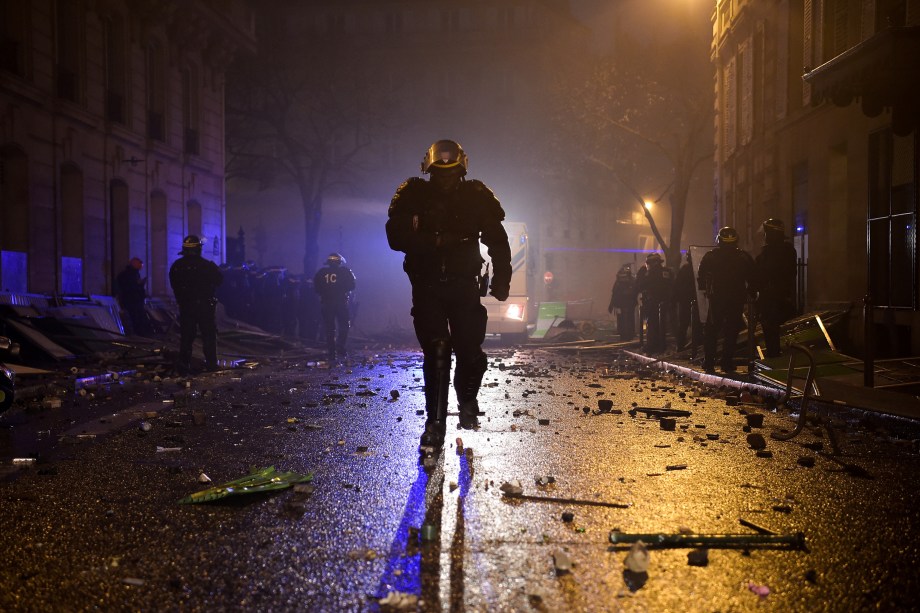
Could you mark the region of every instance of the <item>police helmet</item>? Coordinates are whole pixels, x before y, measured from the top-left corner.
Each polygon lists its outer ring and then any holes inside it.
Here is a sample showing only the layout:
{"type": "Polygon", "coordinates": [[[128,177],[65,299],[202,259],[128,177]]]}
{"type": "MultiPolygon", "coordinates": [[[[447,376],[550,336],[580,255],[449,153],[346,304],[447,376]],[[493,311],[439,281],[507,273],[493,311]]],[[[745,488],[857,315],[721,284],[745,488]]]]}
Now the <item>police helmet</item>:
{"type": "Polygon", "coordinates": [[[421,171],[426,174],[435,171],[442,171],[459,170],[462,177],[466,174],[468,167],[468,159],[459,143],[447,139],[437,141],[428,148],[421,164],[421,171]]]}
{"type": "Polygon", "coordinates": [[[183,239],[182,246],[182,250],[178,253],[181,255],[191,252],[200,252],[202,248],[202,240],[196,235],[188,235],[183,239]]]}
{"type": "Polygon", "coordinates": [[[334,267],[338,267],[346,264],[346,260],[341,254],[337,253],[331,253],[326,260],[326,265],[334,267]]]}
{"type": "Polygon", "coordinates": [[[775,233],[784,234],[785,230],[784,224],[781,220],[774,218],[769,218],[763,222],[762,227],[763,231],[766,233],[770,232],[775,233]]]}
{"type": "Polygon", "coordinates": [[[648,254],[646,260],[647,264],[661,263],[663,260],[662,256],[656,252],[648,254]]]}
{"type": "Polygon", "coordinates": [[[718,245],[733,245],[737,243],[739,237],[737,231],[733,228],[729,226],[725,226],[719,230],[716,238],[718,245]]]}

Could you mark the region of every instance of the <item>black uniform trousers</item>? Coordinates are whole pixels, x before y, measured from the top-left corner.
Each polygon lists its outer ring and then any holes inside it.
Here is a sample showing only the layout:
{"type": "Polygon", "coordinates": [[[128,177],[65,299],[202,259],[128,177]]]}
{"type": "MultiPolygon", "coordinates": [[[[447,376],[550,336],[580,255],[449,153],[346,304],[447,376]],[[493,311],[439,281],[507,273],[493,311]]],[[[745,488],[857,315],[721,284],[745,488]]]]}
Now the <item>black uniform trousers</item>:
{"type": "Polygon", "coordinates": [[[619,335],[621,341],[631,341],[635,335],[635,305],[627,307],[617,307],[617,328],[619,335]]]}
{"type": "MultiPolygon", "coordinates": [[[[426,393],[435,382],[427,380],[436,372],[434,346],[436,341],[448,338],[456,360],[454,386],[459,395],[466,393],[472,398],[458,398],[459,401],[474,400],[486,368],[486,357],[481,347],[485,339],[487,320],[487,311],[480,301],[478,280],[471,278],[449,278],[443,281],[436,279],[412,278],[412,314],[415,332],[423,352],[423,373],[426,377],[426,393]]],[[[432,400],[426,394],[426,404],[432,400]]]]}
{"type": "Polygon", "coordinates": [[[346,356],[346,344],[350,327],[350,317],[347,300],[321,302],[321,314],[324,324],[325,340],[329,356],[334,359],[337,355],[346,356]]]}
{"type": "Polygon", "coordinates": [[[738,334],[743,327],[743,314],[745,302],[736,298],[730,299],[711,298],[709,304],[709,313],[705,327],[704,336],[704,366],[708,371],[714,367],[717,350],[719,336],[722,336],[722,349],[720,363],[721,368],[725,371],[735,371],[734,358],[738,334]]]}
{"type": "Polygon", "coordinates": [[[781,326],[790,318],[794,311],[791,300],[780,297],[767,297],[759,299],[757,305],[760,321],[763,331],[766,350],[766,357],[778,357],[782,355],[780,336],[781,326]]]}
{"type": "Polygon", "coordinates": [[[196,300],[179,304],[180,344],[178,366],[180,371],[188,371],[191,359],[193,343],[200,330],[206,367],[214,370],[217,366],[217,358],[216,341],[217,329],[215,319],[215,311],[216,303],[209,300],[196,300]]]}
{"type": "MultiPolygon", "coordinates": [[[[682,349],[687,345],[688,331],[692,332],[692,301],[681,300],[677,302],[677,316],[678,322],[675,336],[678,350],[682,349]]],[[[696,341],[696,339],[691,340],[696,341]]]]}
{"type": "Polygon", "coordinates": [[[132,333],[139,336],[150,337],[154,335],[154,331],[145,309],[145,304],[143,300],[140,301],[130,300],[123,302],[122,307],[127,314],[130,321],[132,333]]]}
{"type": "Polygon", "coordinates": [[[645,340],[645,346],[647,351],[651,353],[661,353],[665,351],[666,347],[665,329],[666,303],[662,302],[652,302],[642,307],[645,311],[646,321],[647,326],[646,330],[647,336],[645,340]]]}

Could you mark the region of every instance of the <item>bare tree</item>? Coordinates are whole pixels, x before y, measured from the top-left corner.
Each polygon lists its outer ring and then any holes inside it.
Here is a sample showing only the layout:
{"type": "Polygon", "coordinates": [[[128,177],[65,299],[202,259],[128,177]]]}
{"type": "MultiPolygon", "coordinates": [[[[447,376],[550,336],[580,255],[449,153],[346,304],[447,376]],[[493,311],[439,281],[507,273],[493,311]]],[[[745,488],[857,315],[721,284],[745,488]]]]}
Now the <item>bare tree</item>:
{"type": "Polygon", "coordinates": [[[571,155],[613,179],[643,213],[670,266],[677,267],[681,261],[681,239],[687,211],[688,195],[695,175],[703,163],[713,158],[712,82],[705,56],[689,62],[674,60],[689,53],[684,44],[651,52],[646,48],[641,56],[627,52],[598,58],[588,77],[576,82],[561,82],[557,94],[559,98],[559,136],[567,141],[566,147],[578,146],[571,155]],[[648,199],[658,202],[666,200],[670,209],[670,231],[668,237],[663,236],[655,217],[645,204],[648,199]]]}
{"type": "Polygon", "coordinates": [[[322,218],[324,198],[332,187],[347,180],[360,165],[358,158],[372,141],[368,131],[370,108],[360,87],[362,72],[360,62],[350,56],[347,46],[334,44],[330,38],[317,40],[304,36],[297,26],[297,11],[284,1],[265,6],[259,34],[260,46],[257,56],[239,59],[228,72],[227,117],[227,176],[255,180],[262,189],[281,182],[292,184],[299,193],[303,209],[305,246],[303,261],[304,271],[314,270],[318,261],[318,234],[322,218]]]}

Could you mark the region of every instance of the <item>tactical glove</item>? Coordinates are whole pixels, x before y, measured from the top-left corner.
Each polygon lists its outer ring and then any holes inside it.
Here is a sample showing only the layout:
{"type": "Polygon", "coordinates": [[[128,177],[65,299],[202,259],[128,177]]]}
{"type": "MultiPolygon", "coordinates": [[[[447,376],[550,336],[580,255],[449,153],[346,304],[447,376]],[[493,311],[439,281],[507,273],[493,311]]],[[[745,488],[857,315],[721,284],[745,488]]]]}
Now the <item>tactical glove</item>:
{"type": "Polygon", "coordinates": [[[498,285],[494,283],[490,287],[490,294],[498,300],[500,301],[504,301],[508,298],[510,290],[510,285],[498,285]]]}

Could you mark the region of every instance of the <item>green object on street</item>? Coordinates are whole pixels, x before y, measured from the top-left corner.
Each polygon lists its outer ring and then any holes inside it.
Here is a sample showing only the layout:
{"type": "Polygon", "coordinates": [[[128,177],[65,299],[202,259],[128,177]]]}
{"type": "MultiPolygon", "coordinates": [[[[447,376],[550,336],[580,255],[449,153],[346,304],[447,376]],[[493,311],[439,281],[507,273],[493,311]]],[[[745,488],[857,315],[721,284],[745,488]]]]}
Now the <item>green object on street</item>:
{"type": "Polygon", "coordinates": [[[235,495],[249,494],[284,489],[296,484],[311,481],[313,477],[312,473],[304,474],[292,472],[277,472],[274,466],[257,469],[253,469],[249,475],[197,492],[179,500],[178,504],[192,504],[212,501],[235,495]]]}
{"type": "Polygon", "coordinates": [[[536,326],[531,338],[536,338],[540,339],[544,338],[553,325],[566,317],[566,308],[567,304],[564,302],[544,302],[539,305],[536,326]]]}

